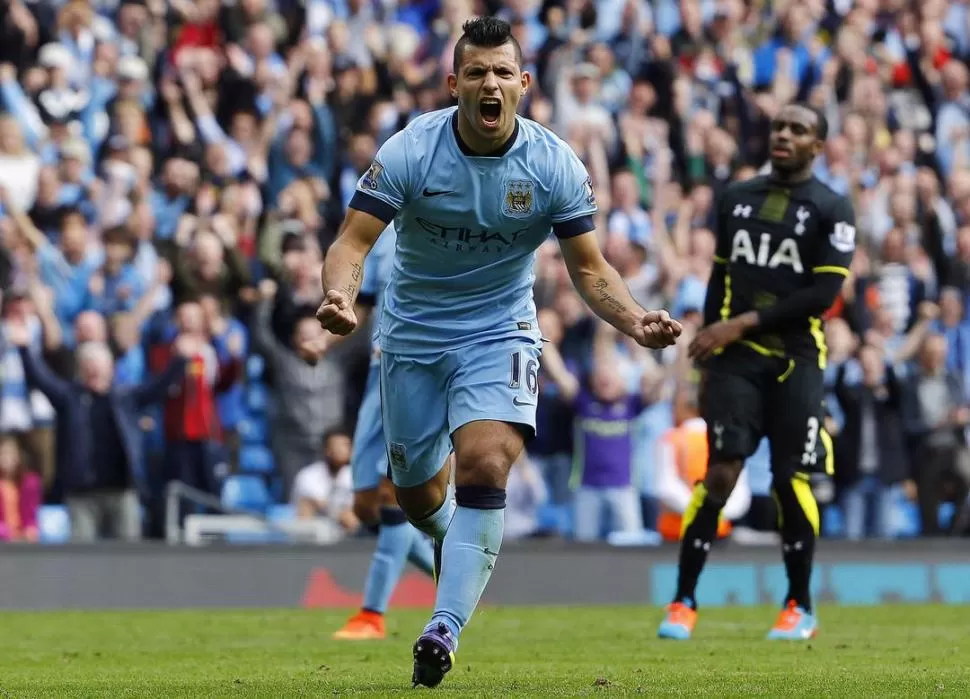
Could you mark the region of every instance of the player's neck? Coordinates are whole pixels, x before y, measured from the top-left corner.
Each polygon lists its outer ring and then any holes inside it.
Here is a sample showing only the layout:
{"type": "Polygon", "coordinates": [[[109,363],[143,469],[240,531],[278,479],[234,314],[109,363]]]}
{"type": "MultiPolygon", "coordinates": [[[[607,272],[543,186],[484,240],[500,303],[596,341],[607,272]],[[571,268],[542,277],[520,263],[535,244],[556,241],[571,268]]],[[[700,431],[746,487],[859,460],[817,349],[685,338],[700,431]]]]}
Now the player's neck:
{"type": "Polygon", "coordinates": [[[459,109],[453,122],[455,137],[459,147],[465,155],[484,156],[495,156],[503,154],[510,147],[510,143],[515,137],[517,130],[517,120],[513,119],[511,126],[500,135],[493,139],[484,139],[476,133],[459,109]]]}
{"type": "Polygon", "coordinates": [[[782,171],[772,168],[770,179],[781,184],[788,186],[796,185],[804,182],[810,179],[813,175],[813,164],[811,163],[805,167],[797,170],[787,171],[782,171]]]}

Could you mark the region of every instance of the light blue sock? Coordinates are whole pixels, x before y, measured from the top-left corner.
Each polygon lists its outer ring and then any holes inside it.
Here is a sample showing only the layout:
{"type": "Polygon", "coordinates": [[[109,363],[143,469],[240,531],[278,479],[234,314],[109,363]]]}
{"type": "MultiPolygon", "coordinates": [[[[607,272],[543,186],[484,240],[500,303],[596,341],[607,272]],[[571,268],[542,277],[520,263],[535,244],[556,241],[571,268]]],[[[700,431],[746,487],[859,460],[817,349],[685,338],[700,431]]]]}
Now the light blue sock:
{"type": "Polygon", "coordinates": [[[403,511],[396,508],[382,507],[381,512],[381,522],[375,549],[365,582],[362,609],[382,614],[386,612],[391,595],[400,578],[412,546],[412,538],[418,534],[407,522],[403,511]]]}
{"type": "Polygon", "coordinates": [[[407,557],[408,561],[427,575],[432,576],[434,564],[433,561],[434,556],[431,541],[421,532],[408,523],[406,526],[410,529],[412,537],[411,544],[407,557]]]}
{"type": "Polygon", "coordinates": [[[443,541],[453,517],[456,507],[455,499],[451,495],[450,490],[444,501],[436,511],[422,520],[411,522],[416,529],[423,532],[436,541],[443,541]]]}
{"type": "Polygon", "coordinates": [[[441,621],[447,625],[456,640],[476,608],[494,567],[501,546],[504,530],[505,489],[471,486],[464,486],[456,489],[457,508],[443,545],[441,573],[438,583],[436,605],[429,628],[441,621]]]}

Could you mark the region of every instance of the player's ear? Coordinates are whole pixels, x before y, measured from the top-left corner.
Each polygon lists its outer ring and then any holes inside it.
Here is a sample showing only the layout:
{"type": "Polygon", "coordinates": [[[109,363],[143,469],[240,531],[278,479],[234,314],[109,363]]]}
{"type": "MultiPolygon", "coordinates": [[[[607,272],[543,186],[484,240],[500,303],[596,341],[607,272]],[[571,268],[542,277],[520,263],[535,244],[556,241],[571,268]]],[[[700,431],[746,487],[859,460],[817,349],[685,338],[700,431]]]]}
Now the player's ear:
{"type": "Polygon", "coordinates": [[[521,96],[525,96],[530,88],[531,87],[532,79],[531,73],[527,71],[522,71],[521,76],[521,96]]]}
{"type": "Polygon", "coordinates": [[[817,137],[814,143],[812,152],[815,157],[819,156],[822,152],[824,148],[825,141],[817,137]]]}
{"type": "Polygon", "coordinates": [[[450,73],[447,78],[447,83],[449,91],[452,97],[456,99],[458,98],[457,77],[454,73],[450,73]]]}

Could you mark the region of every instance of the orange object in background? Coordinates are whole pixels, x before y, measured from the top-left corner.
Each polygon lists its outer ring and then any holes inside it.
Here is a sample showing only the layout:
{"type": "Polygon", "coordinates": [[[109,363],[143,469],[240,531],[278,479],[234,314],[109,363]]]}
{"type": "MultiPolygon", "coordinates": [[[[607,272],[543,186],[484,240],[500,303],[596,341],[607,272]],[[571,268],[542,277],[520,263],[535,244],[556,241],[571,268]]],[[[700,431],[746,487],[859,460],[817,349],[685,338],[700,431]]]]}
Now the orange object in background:
{"type": "MultiPolygon", "coordinates": [[[[704,480],[708,464],[709,450],[706,423],[698,417],[684,422],[679,426],[669,429],[662,438],[673,454],[678,477],[690,486],[704,480]]],[[[657,531],[666,541],[680,541],[682,514],[662,507],[657,523],[657,531]]],[[[720,539],[727,536],[732,532],[731,522],[723,518],[719,521],[717,535],[720,539]]]]}

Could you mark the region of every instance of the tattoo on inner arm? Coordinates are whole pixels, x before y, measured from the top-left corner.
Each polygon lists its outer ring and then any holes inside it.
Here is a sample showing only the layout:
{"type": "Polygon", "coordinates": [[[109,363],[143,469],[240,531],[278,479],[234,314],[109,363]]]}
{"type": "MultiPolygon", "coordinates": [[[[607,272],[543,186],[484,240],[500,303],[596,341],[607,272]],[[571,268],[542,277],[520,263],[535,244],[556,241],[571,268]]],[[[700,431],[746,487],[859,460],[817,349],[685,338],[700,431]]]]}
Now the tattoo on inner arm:
{"type": "Polygon", "coordinates": [[[598,300],[606,307],[612,311],[619,314],[626,313],[628,308],[613,295],[609,292],[609,282],[603,278],[599,278],[593,285],[597,295],[598,300]]]}
{"type": "Polygon", "coordinates": [[[351,268],[351,274],[352,282],[346,285],[340,290],[352,299],[354,297],[357,291],[362,272],[362,267],[359,263],[354,263],[351,268]]]}

